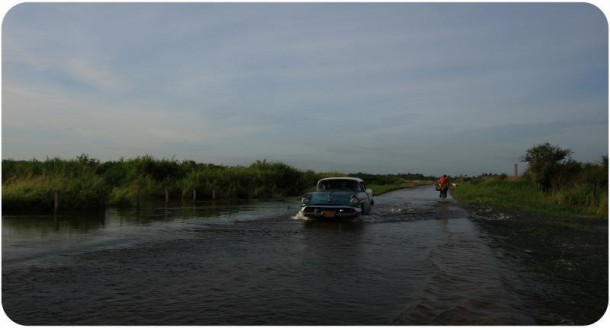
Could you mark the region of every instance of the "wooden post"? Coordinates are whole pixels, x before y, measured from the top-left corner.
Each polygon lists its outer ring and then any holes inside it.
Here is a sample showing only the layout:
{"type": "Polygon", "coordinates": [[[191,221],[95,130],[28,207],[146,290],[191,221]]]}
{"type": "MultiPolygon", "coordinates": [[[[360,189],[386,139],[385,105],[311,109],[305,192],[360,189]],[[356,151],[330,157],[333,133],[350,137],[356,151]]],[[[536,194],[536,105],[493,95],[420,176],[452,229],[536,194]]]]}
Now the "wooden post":
{"type": "Polygon", "coordinates": [[[193,202],[196,202],[197,192],[195,188],[193,191],[193,202]]]}
{"type": "Polygon", "coordinates": [[[212,199],[215,200],[215,190],[213,190],[212,195],[212,199]]]}
{"type": "Polygon", "coordinates": [[[58,208],[58,192],[56,192],[58,191],[54,192],[54,211],[56,212],[58,208]]]}
{"type": "Polygon", "coordinates": [[[169,201],[169,194],[167,188],[165,191],[165,203],[167,204],[169,201]]]}
{"type": "Polygon", "coordinates": [[[518,165],[516,162],[514,165],[514,177],[517,178],[518,176],[518,165]]]}

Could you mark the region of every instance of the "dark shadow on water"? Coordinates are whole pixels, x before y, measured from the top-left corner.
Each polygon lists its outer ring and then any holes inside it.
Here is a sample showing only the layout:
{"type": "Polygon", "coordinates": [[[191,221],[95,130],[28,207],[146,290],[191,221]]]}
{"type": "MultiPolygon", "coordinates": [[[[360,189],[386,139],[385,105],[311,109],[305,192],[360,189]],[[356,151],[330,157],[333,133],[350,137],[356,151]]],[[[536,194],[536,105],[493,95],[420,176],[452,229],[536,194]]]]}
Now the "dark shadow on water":
{"type": "Polygon", "coordinates": [[[603,316],[608,305],[608,220],[592,220],[580,218],[559,218],[519,213],[500,213],[495,210],[473,210],[474,213],[485,213],[485,216],[475,215],[473,220],[482,230],[486,231],[490,239],[489,243],[496,249],[502,258],[517,262],[522,269],[518,273],[520,280],[528,283],[521,292],[523,298],[528,301],[540,324],[545,325],[586,325],[593,324],[603,316]]]}
{"type": "Polygon", "coordinates": [[[105,210],[90,210],[88,211],[68,211],[55,214],[7,216],[2,216],[3,224],[3,229],[6,229],[13,233],[25,233],[30,232],[43,235],[51,233],[72,232],[86,232],[96,230],[106,225],[106,214],[105,210]]]}
{"type": "Polygon", "coordinates": [[[320,229],[342,231],[359,231],[364,229],[364,223],[361,218],[352,218],[354,219],[336,220],[307,220],[303,222],[305,229],[320,229]]]}

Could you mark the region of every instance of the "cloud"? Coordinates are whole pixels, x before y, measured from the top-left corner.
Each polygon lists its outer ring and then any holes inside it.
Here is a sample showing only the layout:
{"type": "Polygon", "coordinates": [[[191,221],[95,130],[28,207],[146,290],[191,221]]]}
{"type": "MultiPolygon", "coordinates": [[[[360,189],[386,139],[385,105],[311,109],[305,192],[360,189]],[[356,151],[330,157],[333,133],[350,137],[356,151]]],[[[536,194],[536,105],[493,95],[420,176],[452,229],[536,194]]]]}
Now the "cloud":
{"type": "Polygon", "coordinates": [[[191,4],[22,4],[12,9],[5,18],[3,29],[3,156],[40,157],[47,153],[69,156],[86,152],[93,156],[114,158],[144,153],[156,155],[235,162],[267,158],[316,169],[375,171],[446,171],[447,164],[459,171],[474,170],[468,159],[477,160],[476,170],[512,167],[506,160],[541,139],[558,140],[578,152],[597,153],[607,152],[607,24],[600,12],[585,4],[277,4],[195,3],[191,4]],[[444,155],[453,159],[451,164],[443,163],[444,155]],[[392,158],[385,164],[380,158],[392,158]]]}

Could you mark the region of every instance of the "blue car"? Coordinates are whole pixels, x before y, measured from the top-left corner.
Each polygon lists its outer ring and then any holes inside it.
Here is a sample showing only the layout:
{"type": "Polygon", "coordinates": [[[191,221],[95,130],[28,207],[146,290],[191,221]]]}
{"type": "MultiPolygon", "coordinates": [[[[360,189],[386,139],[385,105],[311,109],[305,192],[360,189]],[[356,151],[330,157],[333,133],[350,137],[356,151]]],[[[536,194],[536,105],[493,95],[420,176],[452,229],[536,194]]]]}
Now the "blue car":
{"type": "Polygon", "coordinates": [[[346,177],[333,177],[319,180],[317,184],[316,191],[305,194],[302,199],[301,214],[309,218],[316,219],[332,219],[351,218],[370,213],[372,206],[374,203],[371,189],[367,189],[363,180],[358,178],[346,177]]]}

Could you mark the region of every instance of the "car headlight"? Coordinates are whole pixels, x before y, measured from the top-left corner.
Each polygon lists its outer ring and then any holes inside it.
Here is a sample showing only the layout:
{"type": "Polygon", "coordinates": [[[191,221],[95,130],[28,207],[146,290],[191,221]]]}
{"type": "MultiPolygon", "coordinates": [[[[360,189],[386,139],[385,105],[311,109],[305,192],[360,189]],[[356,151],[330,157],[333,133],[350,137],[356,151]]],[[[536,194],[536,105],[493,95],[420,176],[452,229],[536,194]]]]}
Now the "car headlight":
{"type": "Polygon", "coordinates": [[[350,205],[353,206],[358,206],[360,203],[359,199],[357,197],[353,196],[351,196],[350,201],[350,205]]]}
{"type": "Polygon", "coordinates": [[[301,201],[303,205],[304,204],[307,205],[311,203],[311,195],[306,194],[306,195],[303,196],[301,201]]]}

